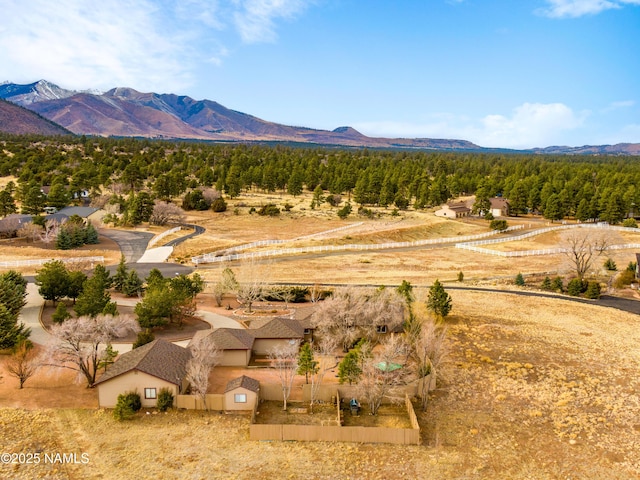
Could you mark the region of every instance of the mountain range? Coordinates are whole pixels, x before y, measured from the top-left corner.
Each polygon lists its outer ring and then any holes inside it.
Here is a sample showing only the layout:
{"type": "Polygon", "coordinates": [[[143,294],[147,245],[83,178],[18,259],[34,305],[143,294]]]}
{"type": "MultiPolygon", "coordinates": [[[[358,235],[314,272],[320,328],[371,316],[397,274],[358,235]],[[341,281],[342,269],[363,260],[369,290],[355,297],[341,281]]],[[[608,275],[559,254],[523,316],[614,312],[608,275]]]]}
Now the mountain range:
{"type": "MultiPolygon", "coordinates": [[[[190,139],[238,142],[289,142],[352,147],[395,148],[470,151],[489,150],[464,140],[436,139],[377,138],[365,136],[351,127],[340,127],[331,131],[289,126],[263,120],[252,115],[232,110],[212,100],[195,100],[189,97],[170,94],[142,93],[130,88],[115,88],[106,92],[66,90],[45,80],[41,80],[31,84],[23,85],[7,82],[0,84],[0,98],[28,109],[76,134],[104,136],[125,136],[168,139],[190,139]]],[[[640,144],[620,144],[612,146],[552,147],[530,150],[534,153],[546,153],[617,154],[640,155],[640,144]]],[[[0,110],[0,131],[16,132],[10,129],[10,121],[6,121],[4,110],[0,110]]],[[[35,131],[22,133],[52,133],[35,131]]]]}

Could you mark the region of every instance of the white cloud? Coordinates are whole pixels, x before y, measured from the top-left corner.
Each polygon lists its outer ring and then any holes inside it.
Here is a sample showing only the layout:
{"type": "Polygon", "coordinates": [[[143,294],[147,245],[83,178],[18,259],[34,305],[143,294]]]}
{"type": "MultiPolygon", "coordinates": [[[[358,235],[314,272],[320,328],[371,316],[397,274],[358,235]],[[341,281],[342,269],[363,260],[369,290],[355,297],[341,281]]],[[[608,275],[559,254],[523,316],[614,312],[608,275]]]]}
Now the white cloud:
{"type": "Polygon", "coordinates": [[[267,42],[274,41],[276,37],[275,30],[275,20],[279,18],[289,19],[294,17],[305,9],[312,2],[308,0],[232,0],[237,9],[234,14],[234,18],[235,24],[242,38],[246,43],[267,42]]]}
{"type": "Polygon", "coordinates": [[[606,10],[622,8],[625,4],[636,5],[640,5],[640,0],[545,0],[547,7],[538,9],[536,13],[553,18],[575,18],[587,15],[594,15],[606,10]]]}
{"type": "Polygon", "coordinates": [[[0,80],[29,82],[44,78],[66,88],[77,89],[93,88],[106,89],[118,86],[128,86],[143,91],[181,91],[193,83],[193,76],[199,64],[221,65],[230,52],[220,36],[229,27],[246,43],[275,40],[276,20],[290,18],[303,11],[312,0],[234,0],[223,2],[215,0],[103,0],[94,3],[83,0],[0,0],[0,10],[5,21],[0,24],[0,80]]]}
{"type": "Polygon", "coordinates": [[[46,78],[68,88],[107,88],[117,86],[130,86],[140,89],[152,89],[161,85],[166,88],[181,88],[188,82],[188,71],[178,59],[189,54],[189,49],[181,36],[168,34],[162,31],[154,15],[157,11],[153,4],[147,1],[109,0],[88,3],[81,0],[60,0],[56,2],[45,0],[0,0],[0,8],[3,12],[3,18],[12,20],[5,23],[0,39],[0,67],[8,79],[17,73],[24,79],[46,78]]]}
{"type": "Polygon", "coordinates": [[[544,104],[536,103],[526,103],[515,108],[510,116],[495,114],[476,119],[445,114],[437,114],[424,123],[370,122],[355,123],[353,127],[368,135],[411,138],[416,137],[462,139],[470,141],[484,147],[507,148],[521,149],[554,145],[561,143],[567,132],[578,129],[583,123],[589,112],[584,112],[578,115],[572,109],[561,103],[544,104]]]}

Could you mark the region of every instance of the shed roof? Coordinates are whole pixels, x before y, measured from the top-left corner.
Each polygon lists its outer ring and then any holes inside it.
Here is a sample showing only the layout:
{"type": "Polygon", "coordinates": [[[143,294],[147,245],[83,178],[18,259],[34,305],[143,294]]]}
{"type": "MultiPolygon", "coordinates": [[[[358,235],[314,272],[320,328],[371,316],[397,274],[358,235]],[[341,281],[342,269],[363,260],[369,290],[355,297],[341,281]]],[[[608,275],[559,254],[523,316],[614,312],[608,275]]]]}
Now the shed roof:
{"type": "Polygon", "coordinates": [[[260,385],[259,381],[250,377],[243,375],[243,376],[233,379],[226,384],[225,393],[233,390],[237,388],[243,388],[257,393],[260,389],[260,385]]]}
{"type": "Polygon", "coordinates": [[[162,339],[158,339],[121,355],[111,367],[95,384],[99,384],[131,371],[136,370],[143,372],[176,385],[180,384],[186,373],[186,365],[191,356],[189,350],[162,339]]]}

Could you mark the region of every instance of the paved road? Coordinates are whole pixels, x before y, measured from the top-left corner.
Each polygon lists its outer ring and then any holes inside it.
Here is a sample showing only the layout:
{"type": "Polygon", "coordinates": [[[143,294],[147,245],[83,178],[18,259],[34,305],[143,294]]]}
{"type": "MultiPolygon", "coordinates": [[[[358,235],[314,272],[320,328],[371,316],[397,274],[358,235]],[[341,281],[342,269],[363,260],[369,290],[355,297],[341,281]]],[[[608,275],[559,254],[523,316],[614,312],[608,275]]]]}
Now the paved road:
{"type": "Polygon", "coordinates": [[[202,234],[205,232],[205,228],[198,225],[192,224],[183,224],[184,227],[191,228],[195,231],[191,233],[182,237],[180,237],[164,244],[163,246],[169,246],[174,247],[180,244],[189,239],[202,234]]]}
{"type": "Polygon", "coordinates": [[[128,231],[108,229],[100,229],[99,233],[104,236],[113,240],[118,244],[122,253],[125,257],[126,262],[135,262],[142,257],[146,250],[148,243],[155,236],[151,233],[145,232],[128,231]]]}

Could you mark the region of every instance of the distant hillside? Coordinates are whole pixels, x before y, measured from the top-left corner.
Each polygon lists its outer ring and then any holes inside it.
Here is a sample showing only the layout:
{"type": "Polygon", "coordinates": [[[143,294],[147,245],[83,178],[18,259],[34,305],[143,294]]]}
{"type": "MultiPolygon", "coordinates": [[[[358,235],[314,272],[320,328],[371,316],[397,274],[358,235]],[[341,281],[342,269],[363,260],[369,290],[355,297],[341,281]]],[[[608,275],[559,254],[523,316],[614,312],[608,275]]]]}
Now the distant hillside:
{"type": "MultiPolygon", "coordinates": [[[[248,114],[232,110],[214,101],[208,100],[195,100],[189,97],[170,94],[142,93],[130,88],[115,88],[105,93],[72,91],[63,89],[45,80],[26,85],[8,83],[0,84],[0,97],[21,105],[66,128],[74,133],[101,136],[128,136],[171,139],[197,139],[217,141],[256,142],[287,142],[293,144],[311,144],[354,147],[423,149],[461,151],[495,151],[518,153],[514,150],[482,148],[466,140],[418,138],[381,138],[369,137],[348,126],[339,127],[331,131],[289,126],[263,120],[248,114]]],[[[640,144],[619,144],[615,145],[572,147],[548,147],[521,151],[521,153],[550,154],[632,155],[640,155],[640,144]]]]}
{"type": "Polygon", "coordinates": [[[70,131],[30,110],[10,102],[0,99],[0,132],[15,134],[62,135],[70,135],[70,131]]]}
{"type": "Polygon", "coordinates": [[[67,128],[74,133],[107,136],[138,136],[156,138],[198,139],[224,141],[249,141],[288,142],[360,147],[437,149],[458,150],[482,150],[478,146],[463,140],[435,139],[393,139],[368,137],[349,127],[341,127],[331,131],[289,126],[263,120],[248,114],[229,109],[212,100],[195,100],[189,97],[170,94],[142,93],[130,88],[115,88],[103,94],[69,91],[42,80],[33,84],[23,85],[8,83],[0,85],[0,97],[22,105],[67,128]]]}

